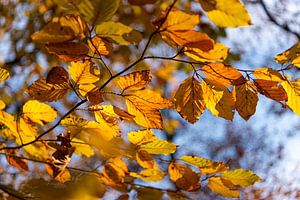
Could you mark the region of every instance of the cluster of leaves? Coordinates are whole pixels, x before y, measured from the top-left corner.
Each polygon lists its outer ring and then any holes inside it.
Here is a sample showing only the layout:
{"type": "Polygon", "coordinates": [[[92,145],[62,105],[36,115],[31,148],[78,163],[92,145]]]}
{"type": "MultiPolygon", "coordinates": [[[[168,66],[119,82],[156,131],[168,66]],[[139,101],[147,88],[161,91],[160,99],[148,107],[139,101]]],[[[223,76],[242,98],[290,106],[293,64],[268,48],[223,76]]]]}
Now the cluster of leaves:
{"type": "MultiPolygon", "coordinates": [[[[180,5],[176,0],[167,7],[153,23],[155,29],[146,41],[139,58],[117,73],[107,64],[107,60],[112,59],[112,53],[115,47],[140,44],[143,39],[142,34],[130,26],[117,21],[114,17],[121,4],[120,0],[96,0],[72,1],[65,0],[53,2],[64,11],[65,16],[55,17],[40,30],[31,36],[32,40],[44,46],[48,53],[53,54],[63,61],[70,62],[68,70],[63,66],[53,66],[46,76],[37,80],[26,89],[32,99],[25,102],[16,118],[4,110],[6,104],[0,100],[0,110],[1,137],[17,145],[0,144],[0,154],[6,156],[7,162],[21,171],[29,171],[28,160],[45,163],[47,172],[58,182],[65,183],[72,180],[70,163],[74,154],[84,157],[94,157],[104,161],[101,172],[97,169],[90,172],[99,187],[107,186],[123,192],[139,189],[136,179],[148,182],[162,181],[167,174],[178,190],[195,191],[200,190],[202,182],[208,180],[208,187],[214,192],[223,196],[236,198],[240,196],[240,189],[252,185],[261,179],[249,170],[239,169],[229,170],[229,166],[223,162],[216,162],[196,156],[187,155],[177,159],[164,160],[160,155],[171,155],[181,148],[172,142],[158,138],[151,129],[163,129],[163,119],[160,110],[175,108],[180,115],[190,123],[195,123],[207,107],[213,115],[232,121],[235,109],[243,119],[247,120],[255,113],[259,93],[300,114],[300,108],[298,104],[300,91],[299,82],[285,76],[282,72],[294,66],[299,67],[299,44],[276,56],[275,60],[282,64],[292,64],[279,70],[268,68],[260,68],[253,70],[240,70],[224,63],[230,50],[224,44],[214,41],[207,34],[196,29],[200,23],[199,16],[175,7],[180,5]],[[187,64],[192,67],[192,75],[182,82],[172,101],[166,98],[158,91],[148,86],[152,79],[151,70],[145,68],[138,71],[129,72],[132,68],[148,59],[165,60],[187,64]],[[152,40],[158,34],[169,45],[178,51],[173,57],[149,56],[147,51],[152,40]],[[69,89],[81,100],[58,119],[56,109],[45,103],[64,99],[69,89]],[[56,135],[54,139],[42,139],[51,135],[56,127],[62,127],[65,133],[56,135]],[[90,104],[75,115],[71,114],[86,102],[90,104]],[[158,160],[166,161],[168,165],[167,170],[162,170],[163,166],[159,165],[158,160]],[[126,126],[137,128],[137,130],[126,133],[126,126]],[[83,116],[87,110],[92,115],[92,119],[83,116]],[[138,164],[138,168],[131,167],[132,163],[138,164]],[[46,124],[56,121],[51,127],[46,124]],[[119,99],[115,102],[111,95],[119,99]]],[[[237,0],[226,0],[199,1],[208,18],[219,27],[234,27],[251,25],[250,17],[243,5],[237,0]]],[[[159,3],[155,0],[141,1],[137,0],[129,0],[130,5],[137,6],[159,3]]],[[[0,80],[4,82],[9,76],[8,71],[0,67],[0,80]]],[[[93,195],[88,190],[75,195],[93,195]]],[[[96,196],[103,196],[104,191],[96,196]]]]}

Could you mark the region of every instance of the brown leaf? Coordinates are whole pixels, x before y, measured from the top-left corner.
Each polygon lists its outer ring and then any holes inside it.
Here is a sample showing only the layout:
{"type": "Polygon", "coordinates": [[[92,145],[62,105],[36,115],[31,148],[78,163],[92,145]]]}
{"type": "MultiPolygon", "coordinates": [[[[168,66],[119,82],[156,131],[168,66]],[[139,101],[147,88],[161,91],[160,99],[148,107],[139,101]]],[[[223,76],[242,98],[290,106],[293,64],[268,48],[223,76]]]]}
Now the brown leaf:
{"type": "Polygon", "coordinates": [[[91,91],[87,93],[87,97],[88,101],[90,101],[92,105],[94,105],[102,103],[104,101],[102,95],[102,93],[97,89],[92,91],[91,91]]]}
{"type": "Polygon", "coordinates": [[[57,67],[53,67],[49,72],[46,79],[46,83],[55,84],[63,84],[68,82],[69,74],[68,76],[68,72],[62,67],[58,66],[57,67]]]}
{"type": "Polygon", "coordinates": [[[19,158],[18,155],[18,151],[13,149],[10,149],[6,150],[6,159],[9,164],[15,167],[20,170],[20,171],[25,172],[29,170],[27,160],[19,158]]]}
{"type": "Polygon", "coordinates": [[[88,44],[90,48],[94,53],[95,54],[100,53],[100,55],[108,56],[110,52],[111,52],[113,48],[112,43],[108,40],[99,36],[94,36],[91,41],[89,40],[88,39],[88,44]]]}
{"type": "Polygon", "coordinates": [[[279,86],[279,82],[275,81],[266,80],[260,79],[255,79],[254,82],[259,92],[267,97],[276,101],[287,101],[288,99],[287,93],[286,93],[284,89],[280,84],[279,86]]]}

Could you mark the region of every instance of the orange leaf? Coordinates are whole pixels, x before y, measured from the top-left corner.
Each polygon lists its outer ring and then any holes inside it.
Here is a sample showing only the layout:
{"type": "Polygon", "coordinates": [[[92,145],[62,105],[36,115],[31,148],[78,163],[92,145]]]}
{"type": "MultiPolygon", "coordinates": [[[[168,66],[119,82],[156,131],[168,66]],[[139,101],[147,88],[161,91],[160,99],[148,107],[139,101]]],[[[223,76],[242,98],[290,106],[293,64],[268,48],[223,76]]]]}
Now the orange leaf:
{"type": "Polygon", "coordinates": [[[108,56],[111,51],[112,51],[113,47],[111,42],[104,38],[98,37],[100,36],[96,36],[91,39],[93,40],[88,40],[88,44],[91,50],[96,54],[96,53],[100,53],[100,55],[108,56]]]}
{"type": "Polygon", "coordinates": [[[276,101],[287,101],[288,99],[287,93],[285,91],[281,85],[279,85],[279,83],[275,81],[264,80],[260,79],[255,79],[254,82],[259,92],[267,97],[272,99],[276,101]]]}
{"type": "Polygon", "coordinates": [[[17,155],[18,153],[18,151],[13,149],[9,149],[7,150],[6,151],[6,159],[9,164],[15,167],[20,170],[20,171],[25,172],[29,170],[27,160],[19,158],[17,155]]]}

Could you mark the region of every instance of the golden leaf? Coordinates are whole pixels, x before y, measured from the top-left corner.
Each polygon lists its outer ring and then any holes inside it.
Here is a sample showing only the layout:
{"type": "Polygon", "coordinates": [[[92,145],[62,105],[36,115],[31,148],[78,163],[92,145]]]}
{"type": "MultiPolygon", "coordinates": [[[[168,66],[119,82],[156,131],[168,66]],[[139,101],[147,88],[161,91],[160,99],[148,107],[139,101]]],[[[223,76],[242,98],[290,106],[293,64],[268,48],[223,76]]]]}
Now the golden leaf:
{"type": "Polygon", "coordinates": [[[125,90],[139,90],[143,88],[151,81],[152,77],[149,70],[142,70],[144,71],[139,71],[133,72],[129,74],[119,77],[118,82],[119,87],[124,91],[125,90]]]}
{"type": "Polygon", "coordinates": [[[78,127],[80,128],[88,124],[88,120],[86,120],[80,117],[72,115],[69,115],[69,116],[63,119],[60,123],[61,125],[69,127],[78,127]]]}
{"type": "Polygon", "coordinates": [[[38,102],[37,100],[30,100],[26,102],[23,107],[23,116],[25,119],[29,119],[31,121],[39,124],[42,125],[45,123],[54,121],[57,115],[56,111],[50,106],[46,104],[38,102]]]}
{"type": "Polygon", "coordinates": [[[68,82],[69,76],[67,71],[62,67],[56,66],[58,67],[53,67],[49,72],[46,79],[46,83],[49,84],[63,84],[67,82],[68,82]]]}
{"type": "Polygon", "coordinates": [[[300,99],[300,81],[298,80],[294,82],[288,80],[281,83],[282,86],[286,92],[288,97],[288,101],[286,103],[291,109],[294,112],[299,115],[300,115],[300,103],[299,105],[300,99]]]}
{"type": "Polygon", "coordinates": [[[142,171],[138,174],[134,172],[130,172],[130,176],[141,179],[142,180],[148,182],[157,182],[161,181],[164,177],[165,176],[164,172],[163,172],[158,169],[147,169],[142,171]]]}
{"type": "Polygon", "coordinates": [[[225,197],[232,198],[239,198],[240,196],[240,192],[235,188],[228,188],[223,182],[220,177],[211,177],[208,182],[208,186],[211,190],[213,192],[221,195],[225,197]]]}
{"type": "Polygon", "coordinates": [[[149,168],[151,169],[155,167],[156,165],[155,161],[153,160],[152,155],[147,152],[148,151],[142,150],[138,150],[136,153],[136,160],[139,165],[144,168],[149,169],[149,168]]]}
{"type": "Polygon", "coordinates": [[[201,49],[197,48],[189,48],[185,47],[184,49],[184,53],[191,58],[197,61],[204,62],[224,62],[228,55],[229,50],[230,49],[221,43],[216,43],[211,50],[207,51],[202,51],[201,49]]]}
{"type": "Polygon", "coordinates": [[[3,110],[6,106],[6,105],[1,99],[0,101],[0,110],[3,110]]]}
{"type": "Polygon", "coordinates": [[[113,182],[117,184],[119,183],[123,183],[125,177],[128,172],[127,164],[118,157],[115,158],[112,158],[108,160],[108,162],[104,165],[102,169],[103,173],[104,176],[109,179],[113,182]]]}
{"type": "Polygon", "coordinates": [[[75,152],[73,153],[81,155],[88,157],[90,157],[94,155],[94,151],[91,147],[91,146],[87,144],[83,141],[79,139],[75,138],[72,138],[71,143],[72,141],[72,147],[75,147],[75,152]]]}
{"type": "Polygon", "coordinates": [[[46,45],[46,47],[47,51],[51,54],[54,54],[66,62],[77,61],[79,61],[86,57],[89,51],[89,49],[84,43],[80,42],[72,42],[66,41],[68,42],[58,43],[51,43],[46,45]]]}
{"type": "Polygon", "coordinates": [[[85,23],[79,16],[75,16],[71,15],[72,16],[65,16],[58,18],[54,18],[51,23],[46,24],[44,28],[41,30],[35,33],[31,36],[32,40],[39,43],[59,43],[73,40],[74,39],[80,39],[84,38],[88,29],[85,23]]]}
{"type": "Polygon", "coordinates": [[[99,79],[100,72],[99,71],[91,62],[87,61],[83,62],[72,62],[68,69],[69,72],[72,79],[75,83],[80,85],[85,84],[91,84],[97,82],[99,79]]]}
{"type": "Polygon", "coordinates": [[[300,42],[297,43],[282,53],[279,54],[275,57],[275,61],[281,64],[285,64],[290,62],[292,64],[298,67],[300,67],[300,42]]]}
{"type": "Polygon", "coordinates": [[[150,130],[141,130],[139,131],[131,132],[127,134],[128,139],[132,144],[139,145],[145,143],[151,142],[157,139],[155,134],[150,130]]]}
{"type": "Polygon", "coordinates": [[[169,100],[164,98],[159,94],[153,91],[149,90],[140,90],[142,91],[137,91],[133,94],[127,95],[125,97],[126,99],[126,103],[128,110],[129,113],[135,116],[133,119],[137,124],[143,126],[147,128],[153,128],[162,129],[162,118],[160,113],[157,109],[163,109],[172,106],[172,102],[169,100]]]}
{"type": "Polygon", "coordinates": [[[88,44],[90,48],[94,53],[95,54],[100,53],[100,55],[108,56],[111,51],[112,51],[113,47],[111,42],[106,39],[96,35],[96,36],[91,39],[93,40],[88,40],[88,44]]]}
{"type": "Polygon", "coordinates": [[[282,82],[286,80],[286,78],[277,71],[270,68],[258,68],[254,70],[253,75],[258,79],[269,80],[271,81],[282,82]]]}
{"type": "Polygon", "coordinates": [[[246,82],[245,78],[242,75],[237,69],[231,66],[223,64],[224,63],[218,63],[214,64],[210,64],[204,65],[201,69],[207,77],[209,79],[217,82],[225,86],[240,85],[246,82]]]}
{"type": "Polygon", "coordinates": [[[256,108],[258,100],[258,94],[257,89],[255,85],[249,81],[248,81],[241,85],[235,86],[234,85],[233,91],[233,95],[235,99],[235,107],[238,112],[240,115],[244,120],[248,120],[256,111],[256,108]]]}
{"type": "Polygon", "coordinates": [[[64,97],[70,87],[68,83],[60,84],[48,84],[46,83],[46,79],[42,78],[36,81],[31,85],[27,88],[27,91],[30,96],[35,99],[49,102],[58,100],[64,97]]]}
{"type": "Polygon", "coordinates": [[[256,79],[255,78],[254,83],[257,88],[259,92],[267,97],[272,99],[276,101],[287,101],[288,99],[287,93],[285,91],[281,85],[279,85],[279,82],[266,80],[260,79],[256,79]]]}
{"type": "Polygon", "coordinates": [[[175,152],[177,147],[176,146],[176,145],[172,143],[165,140],[155,139],[157,140],[155,140],[151,142],[145,143],[140,145],[139,148],[140,150],[144,150],[151,154],[162,154],[167,155],[175,152]]]}
{"type": "Polygon", "coordinates": [[[200,84],[195,78],[191,77],[183,81],[179,87],[174,97],[175,105],[177,111],[183,118],[187,120],[191,123],[195,123],[199,118],[202,113],[204,112],[205,108],[202,89],[200,84]]]}
{"type": "Polygon", "coordinates": [[[238,0],[211,0],[213,1],[200,0],[201,5],[210,20],[215,24],[220,27],[229,27],[246,26],[251,25],[251,21],[250,16],[245,8],[242,3],[238,0]]]}
{"type": "Polygon", "coordinates": [[[1,82],[9,78],[10,74],[9,73],[6,69],[0,68],[0,82],[1,82]]]}
{"type": "Polygon", "coordinates": [[[247,187],[252,185],[256,182],[260,180],[260,177],[254,174],[251,170],[237,169],[236,170],[228,171],[222,173],[221,178],[230,181],[233,185],[243,187],[247,187]]]}
{"type": "Polygon", "coordinates": [[[96,34],[101,37],[108,38],[112,40],[116,43],[121,45],[138,44],[142,39],[142,37],[141,33],[126,25],[119,22],[115,22],[109,21],[111,22],[105,22],[100,25],[96,26],[96,34]]]}
{"type": "Polygon", "coordinates": [[[228,120],[232,120],[234,115],[233,111],[234,107],[234,100],[232,94],[225,86],[213,81],[211,81],[208,79],[203,79],[202,83],[202,87],[204,100],[206,106],[212,113],[214,115],[218,117],[221,117],[228,120]]]}
{"type": "Polygon", "coordinates": [[[170,178],[175,184],[178,188],[189,191],[194,191],[200,188],[201,187],[200,182],[199,176],[191,169],[185,165],[181,164],[173,163],[173,162],[169,164],[168,171],[170,178]]]}

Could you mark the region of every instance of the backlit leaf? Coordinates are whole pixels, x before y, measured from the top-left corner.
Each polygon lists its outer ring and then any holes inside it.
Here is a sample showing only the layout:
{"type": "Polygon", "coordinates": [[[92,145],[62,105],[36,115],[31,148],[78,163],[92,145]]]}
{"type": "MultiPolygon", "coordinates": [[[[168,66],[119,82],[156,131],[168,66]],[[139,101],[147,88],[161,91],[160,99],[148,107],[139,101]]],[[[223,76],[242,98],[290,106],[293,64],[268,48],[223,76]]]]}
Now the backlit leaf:
{"type": "Polygon", "coordinates": [[[145,143],[151,142],[157,139],[155,134],[150,130],[138,130],[140,131],[131,132],[127,134],[127,137],[129,141],[133,144],[139,145],[145,143]]]}
{"type": "Polygon", "coordinates": [[[232,120],[233,118],[234,100],[232,94],[225,86],[213,81],[211,81],[207,79],[203,79],[202,83],[202,87],[204,100],[206,106],[212,113],[214,115],[218,117],[221,117],[228,120],[232,120]]]}
{"type": "Polygon", "coordinates": [[[139,146],[140,150],[144,150],[151,154],[162,154],[167,155],[175,152],[177,147],[176,146],[176,145],[172,143],[165,140],[163,140],[157,139],[153,141],[148,143],[142,144],[139,146]]]}
{"type": "Polygon", "coordinates": [[[298,67],[300,67],[300,42],[297,43],[282,53],[279,54],[275,57],[275,61],[281,64],[285,64],[290,62],[292,64],[298,67]]]}
{"type": "Polygon", "coordinates": [[[23,114],[24,118],[31,120],[31,121],[39,124],[42,125],[45,123],[54,121],[57,115],[56,111],[50,106],[46,104],[38,102],[39,101],[34,100],[30,100],[26,102],[23,107],[23,114]]]}
{"type": "Polygon", "coordinates": [[[118,157],[114,158],[109,159],[107,163],[103,166],[102,170],[105,177],[111,180],[115,183],[123,183],[125,177],[128,172],[128,169],[126,163],[118,157]]]}
{"type": "Polygon", "coordinates": [[[75,83],[80,85],[85,84],[91,84],[97,82],[99,79],[99,75],[100,73],[98,69],[90,62],[88,61],[84,61],[86,62],[72,62],[68,69],[70,75],[72,79],[75,83]]]}
{"type": "Polygon", "coordinates": [[[60,124],[64,126],[73,127],[71,126],[78,127],[83,127],[83,126],[88,124],[88,120],[86,120],[80,117],[72,115],[69,115],[69,116],[63,119],[60,124]]]}
{"type": "Polygon", "coordinates": [[[293,82],[288,80],[281,83],[282,86],[286,92],[288,97],[288,101],[286,103],[291,109],[294,112],[299,115],[300,115],[300,103],[299,105],[300,99],[300,82],[298,81],[293,82]]]}
{"type": "Polygon", "coordinates": [[[254,82],[259,92],[267,97],[272,99],[276,101],[287,101],[288,99],[288,98],[287,94],[281,85],[279,85],[279,82],[266,80],[260,79],[255,79],[254,82]]]}
{"type": "Polygon", "coordinates": [[[217,64],[210,64],[204,65],[201,69],[207,77],[209,79],[217,82],[221,84],[226,86],[239,85],[245,83],[245,79],[239,71],[235,68],[231,66],[220,63],[215,63],[217,64]]]}
{"type": "Polygon", "coordinates": [[[142,180],[148,182],[157,182],[161,181],[164,177],[165,176],[164,172],[163,172],[158,169],[148,169],[141,171],[139,174],[134,172],[130,172],[130,176],[141,179],[142,180]]]}
{"type": "Polygon", "coordinates": [[[200,188],[200,180],[198,175],[191,169],[185,165],[181,164],[174,163],[170,163],[169,168],[168,166],[168,171],[170,178],[175,184],[178,188],[189,191],[194,191],[200,188]]]}
{"type": "Polygon", "coordinates": [[[256,182],[260,180],[260,177],[254,174],[252,171],[248,170],[240,169],[235,169],[237,170],[227,171],[222,173],[221,178],[224,179],[228,180],[233,184],[237,186],[244,187],[242,188],[247,187],[252,185],[256,182]]]}
{"type": "Polygon", "coordinates": [[[208,17],[212,22],[218,26],[223,27],[231,27],[244,26],[251,25],[251,21],[250,16],[242,3],[238,0],[211,0],[213,1],[200,0],[201,5],[208,17]]]}
{"type": "Polygon", "coordinates": [[[20,170],[20,171],[25,172],[29,170],[27,160],[19,158],[18,155],[18,151],[13,149],[10,149],[6,150],[6,159],[9,164],[15,167],[20,170]]]}
{"type": "Polygon", "coordinates": [[[240,196],[240,192],[235,188],[229,188],[225,185],[224,184],[220,177],[211,177],[208,182],[208,186],[211,190],[213,192],[221,195],[225,197],[232,198],[239,198],[240,196]]]}
{"type": "Polygon", "coordinates": [[[72,141],[72,146],[75,147],[75,152],[73,153],[81,155],[88,157],[90,157],[94,155],[94,150],[89,146],[91,145],[85,144],[85,142],[76,138],[73,138],[72,141]]]}
{"type": "Polygon", "coordinates": [[[46,79],[42,78],[41,78],[28,87],[27,90],[28,94],[34,99],[39,100],[50,102],[52,101],[56,101],[64,97],[67,92],[70,88],[70,87],[68,83],[60,84],[48,84],[46,83],[46,79]]]}
{"type": "Polygon", "coordinates": [[[146,151],[144,150],[138,150],[136,154],[136,160],[139,165],[144,168],[149,169],[150,167],[150,169],[154,168],[156,164],[152,157],[153,156],[146,151]]]}
{"type": "Polygon", "coordinates": [[[69,76],[67,71],[62,67],[56,66],[58,67],[53,67],[49,72],[46,79],[46,83],[49,84],[63,84],[67,82],[68,82],[68,80],[69,76]]]}
{"type": "Polygon", "coordinates": [[[195,78],[191,77],[182,82],[177,91],[174,97],[175,105],[177,111],[183,118],[187,120],[191,123],[195,123],[199,118],[202,113],[204,112],[205,108],[202,89],[200,84],[195,78]]]}
{"type": "Polygon", "coordinates": [[[235,107],[238,112],[240,115],[244,120],[248,120],[256,111],[256,108],[258,100],[258,96],[257,89],[255,85],[249,81],[248,81],[241,85],[235,86],[234,85],[233,94],[233,95],[235,99],[235,107]]]}
{"type": "Polygon", "coordinates": [[[141,41],[142,37],[142,35],[140,33],[129,26],[123,24],[119,22],[105,22],[96,27],[96,31],[97,35],[101,37],[108,38],[112,39],[115,43],[123,45],[136,44],[137,44],[141,41]]]}
{"type": "Polygon", "coordinates": [[[6,107],[5,103],[1,100],[0,101],[0,110],[2,110],[6,107]]]}
{"type": "Polygon", "coordinates": [[[0,68],[0,82],[4,81],[4,80],[8,79],[9,75],[10,76],[8,71],[6,69],[0,68]]]}
{"type": "Polygon", "coordinates": [[[88,40],[88,44],[90,48],[95,54],[100,53],[98,54],[106,56],[112,51],[113,47],[111,42],[104,38],[98,37],[100,36],[96,36],[91,39],[93,40],[88,40]]]}
{"type": "Polygon", "coordinates": [[[286,78],[277,71],[270,68],[258,68],[254,70],[253,75],[258,79],[268,80],[273,81],[282,82],[286,80],[286,78]]]}
{"type": "Polygon", "coordinates": [[[149,70],[142,70],[144,71],[139,71],[133,72],[129,74],[119,77],[118,82],[119,87],[123,90],[138,90],[143,88],[151,81],[152,77],[149,70]]]}

